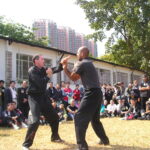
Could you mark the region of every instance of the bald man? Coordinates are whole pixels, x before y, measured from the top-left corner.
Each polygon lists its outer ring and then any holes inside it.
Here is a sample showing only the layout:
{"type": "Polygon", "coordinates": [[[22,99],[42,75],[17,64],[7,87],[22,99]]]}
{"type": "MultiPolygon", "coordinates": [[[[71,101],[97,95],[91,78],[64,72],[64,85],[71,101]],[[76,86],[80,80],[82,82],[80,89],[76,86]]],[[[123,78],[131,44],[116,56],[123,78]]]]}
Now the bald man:
{"type": "Polygon", "coordinates": [[[100,139],[100,144],[108,145],[109,144],[109,140],[105,133],[105,131],[102,124],[99,119],[100,115],[99,115],[102,99],[102,94],[101,90],[99,86],[99,80],[97,72],[92,62],[88,59],[89,51],[87,47],[80,47],[77,52],[77,56],[78,60],[74,66],[73,70],[71,73],[67,68],[67,63],[70,58],[71,57],[68,57],[64,58],[63,68],[68,77],[72,80],[75,81],[81,78],[81,80],[85,89],[85,93],[81,101],[81,103],[77,112],[75,115],[75,129],[77,142],[78,146],[78,150],[88,150],[88,145],[85,139],[86,131],[89,123],[91,120],[92,126],[96,134],[100,139]]]}

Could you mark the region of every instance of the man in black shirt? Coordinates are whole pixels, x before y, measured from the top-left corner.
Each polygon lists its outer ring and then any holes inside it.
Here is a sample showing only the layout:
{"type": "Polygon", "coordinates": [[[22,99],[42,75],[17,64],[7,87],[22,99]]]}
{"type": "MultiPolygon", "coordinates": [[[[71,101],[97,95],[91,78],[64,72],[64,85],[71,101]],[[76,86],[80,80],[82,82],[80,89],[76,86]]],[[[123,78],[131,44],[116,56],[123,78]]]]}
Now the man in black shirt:
{"type": "Polygon", "coordinates": [[[47,90],[47,93],[48,97],[51,102],[56,101],[57,101],[56,98],[56,92],[57,92],[55,87],[53,86],[53,82],[51,82],[50,81],[49,86],[47,90]]]}
{"type": "Polygon", "coordinates": [[[139,88],[140,92],[141,102],[141,114],[145,112],[146,108],[146,102],[148,101],[150,89],[150,82],[149,84],[147,75],[143,75],[143,80],[139,88]]]}
{"type": "Polygon", "coordinates": [[[63,63],[63,67],[65,72],[71,80],[75,81],[81,78],[83,85],[85,89],[85,93],[81,101],[81,103],[78,110],[75,115],[75,127],[77,142],[79,150],[88,150],[88,146],[86,141],[85,138],[86,131],[89,123],[91,120],[92,126],[97,136],[101,139],[101,143],[107,145],[109,144],[109,140],[105,133],[103,126],[99,119],[100,105],[101,107],[102,98],[102,94],[101,90],[99,86],[99,80],[97,72],[93,64],[90,60],[88,60],[89,51],[87,47],[82,47],[80,48],[79,48],[77,53],[77,57],[79,61],[75,64],[72,72],[70,72],[67,68],[67,60],[71,57],[68,57],[64,58],[65,63],[63,63]]]}
{"type": "Polygon", "coordinates": [[[33,62],[34,66],[32,66],[29,70],[29,85],[28,89],[29,99],[29,104],[31,112],[32,117],[32,121],[29,125],[28,130],[26,135],[25,140],[23,144],[23,150],[29,150],[29,148],[33,143],[34,138],[39,125],[40,116],[41,112],[43,115],[47,120],[50,125],[52,131],[51,140],[51,141],[56,142],[62,142],[61,138],[59,137],[58,130],[59,122],[59,118],[57,114],[50,103],[46,94],[46,90],[47,84],[52,74],[52,73],[56,73],[62,71],[62,66],[60,63],[58,67],[44,69],[44,59],[42,55],[35,55],[33,58],[33,62]]]}
{"type": "Polygon", "coordinates": [[[5,103],[4,98],[4,92],[5,90],[4,85],[4,81],[2,80],[0,80],[0,96],[2,108],[3,111],[4,109],[4,101],[5,103]]]}
{"type": "Polygon", "coordinates": [[[23,118],[24,116],[26,120],[28,117],[29,107],[28,100],[27,87],[27,83],[28,82],[24,81],[23,80],[22,85],[21,87],[17,89],[17,95],[18,103],[18,107],[21,111],[23,114],[23,118]]]}

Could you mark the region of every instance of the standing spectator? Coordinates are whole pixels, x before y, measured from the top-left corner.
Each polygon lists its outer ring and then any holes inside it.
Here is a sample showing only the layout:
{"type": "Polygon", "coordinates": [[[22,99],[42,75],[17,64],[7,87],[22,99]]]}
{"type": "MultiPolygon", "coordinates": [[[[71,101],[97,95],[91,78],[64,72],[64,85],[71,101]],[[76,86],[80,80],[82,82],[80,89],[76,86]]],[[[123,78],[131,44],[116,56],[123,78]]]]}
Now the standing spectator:
{"type": "Polygon", "coordinates": [[[2,105],[2,110],[4,110],[4,101],[5,103],[4,96],[4,92],[5,90],[4,85],[4,81],[2,80],[0,80],[0,98],[2,103],[1,107],[2,105]]]}
{"type": "Polygon", "coordinates": [[[139,104],[140,100],[140,92],[138,82],[137,80],[134,80],[132,90],[134,94],[134,99],[135,97],[138,101],[139,104]]]}
{"type": "Polygon", "coordinates": [[[22,87],[18,88],[17,92],[18,98],[17,96],[18,100],[18,107],[21,111],[23,115],[25,118],[26,120],[28,118],[29,106],[28,102],[27,87],[27,82],[25,81],[23,81],[21,86],[22,87]]]}
{"type": "Polygon", "coordinates": [[[59,84],[56,84],[56,93],[55,97],[57,102],[57,105],[61,104],[63,100],[63,96],[61,88],[59,84]]]}
{"type": "Polygon", "coordinates": [[[73,99],[75,100],[75,104],[78,105],[78,101],[79,102],[81,97],[80,94],[79,85],[77,83],[76,88],[77,89],[73,90],[73,99]]]}
{"type": "Polygon", "coordinates": [[[61,87],[62,91],[66,86],[66,83],[63,81],[61,81],[61,87]]]}
{"type": "Polygon", "coordinates": [[[105,90],[105,99],[106,99],[109,104],[111,99],[112,99],[114,92],[111,86],[112,85],[107,85],[106,89],[105,90]]]}
{"type": "Polygon", "coordinates": [[[75,101],[72,99],[70,104],[67,108],[68,114],[69,119],[74,120],[74,117],[78,109],[75,105],[75,101]]]}
{"type": "Polygon", "coordinates": [[[141,114],[145,112],[146,108],[146,102],[148,101],[150,88],[150,83],[148,81],[148,76],[146,75],[144,75],[142,80],[143,80],[139,88],[140,92],[141,102],[141,114]]]}
{"type": "Polygon", "coordinates": [[[121,97],[124,97],[125,91],[125,89],[124,82],[122,82],[120,83],[121,93],[121,97]]]}
{"type": "Polygon", "coordinates": [[[17,104],[17,93],[15,85],[16,85],[15,81],[10,81],[9,88],[6,88],[5,91],[4,96],[5,94],[5,106],[7,106],[7,104],[13,102],[14,100],[17,104]]]}
{"type": "Polygon", "coordinates": [[[56,101],[56,96],[55,98],[56,94],[56,90],[54,86],[53,87],[53,82],[51,82],[48,84],[49,86],[46,92],[47,92],[48,97],[51,102],[56,101]]]}
{"type": "Polygon", "coordinates": [[[79,88],[80,92],[80,100],[83,98],[85,90],[83,86],[82,86],[79,88]]]}
{"type": "Polygon", "coordinates": [[[72,95],[72,89],[70,87],[70,82],[68,82],[67,81],[66,86],[63,91],[63,97],[64,95],[63,101],[65,109],[67,109],[67,107],[69,104],[69,100],[71,99],[72,95]]]}
{"type": "Polygon", "coordinates": [[[127,88],[125,90],[125,95],[129,103],[130,98],[131,100],[132,88],[132,83],[129,83],[127,88]]]}
{"type": "Polygon", "coordinates": [[[100,85],[103,96],[103,100],[107,99],[105,98],[106,88],[107,85],[104,83],[102,86],[100,85]]]}

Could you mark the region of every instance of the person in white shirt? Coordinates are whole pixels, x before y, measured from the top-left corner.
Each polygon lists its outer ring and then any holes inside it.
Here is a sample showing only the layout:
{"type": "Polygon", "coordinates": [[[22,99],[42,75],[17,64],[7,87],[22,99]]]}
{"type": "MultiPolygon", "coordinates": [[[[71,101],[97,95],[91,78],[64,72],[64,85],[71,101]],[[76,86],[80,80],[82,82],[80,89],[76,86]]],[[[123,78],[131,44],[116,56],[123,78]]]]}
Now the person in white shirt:
{"type": "Polygon", "coordinates": [[[116,116],[117,107],[116,104],[115,105],[113,100],[111,100],[109,106],[108,104],[107,109],[109,116],[113,116],[112,117],[116,116]]]}

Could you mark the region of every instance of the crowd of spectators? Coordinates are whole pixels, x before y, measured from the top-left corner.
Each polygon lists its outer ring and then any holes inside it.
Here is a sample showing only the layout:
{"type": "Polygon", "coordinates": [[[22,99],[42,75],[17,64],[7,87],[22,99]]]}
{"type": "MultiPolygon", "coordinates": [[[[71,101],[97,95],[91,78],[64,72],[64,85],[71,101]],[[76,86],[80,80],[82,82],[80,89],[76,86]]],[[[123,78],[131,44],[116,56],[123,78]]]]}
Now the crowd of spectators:
{"type": "MultiPolygon", "coordinates": [[[[136,80],[128,84],[128,87],[125,87],[123,82],[119,82],[114,85],[106,84],[100,85],[101,89],[103,93],[103,102],[100,109],[100,117],[121,117],[122,120],[130,120],[135,119],[146,120],[150,120],[150,84],[146,75],[144,75],[140,84],[136,80]]],[[[16,89],[16,85],[15,81],[10,81],[9,87],[5,88],[4,85],[5,85],[3,80],[0,80],[0,126],[12,127],[15,129],[19,129],[22,127],[27,127],[28,122],[32,120],[32,115],[30,111],[28,101],[27,86],[27,81],[23,81],[20,87],[16,89]]],[[[77,84],[74,89],[71,88],[69,82],[61,82],[61,86],[60,84],[53,85],[53,82],[49,82],[47,89],[47,97],[49,102],[51,102],[55,110],[58,114],[60,123],[69,120],[74,120],[74,116],[78,109],[81,100],[84,94],[84,88],[77,84]]],[[[45,118],[41,113],[40,122],[41,125],[48,124],[45,118]]]]}
{"type": "Polygon", "coordinates": [[[129,83],[128,86],[129,87],[125,87],[123,82],[119,82],[112,86],[109,84],[104,84],[101,86],[103,94],[104,102],[101,107],[100,114],[101,117],[112,117],[116,116],[121,117],[122,120],[130,120],[135,119],[146,120],[150,120],[150,83],[148,80],[147,74],[142,77],[142,81],[139,85],[136,79],[135,81],[134,79],[133,83],[129,83]]]}

